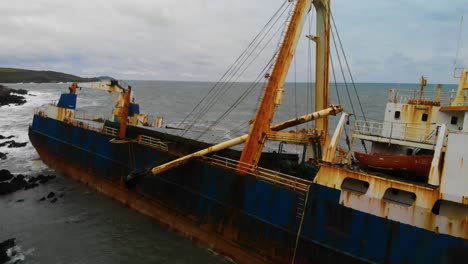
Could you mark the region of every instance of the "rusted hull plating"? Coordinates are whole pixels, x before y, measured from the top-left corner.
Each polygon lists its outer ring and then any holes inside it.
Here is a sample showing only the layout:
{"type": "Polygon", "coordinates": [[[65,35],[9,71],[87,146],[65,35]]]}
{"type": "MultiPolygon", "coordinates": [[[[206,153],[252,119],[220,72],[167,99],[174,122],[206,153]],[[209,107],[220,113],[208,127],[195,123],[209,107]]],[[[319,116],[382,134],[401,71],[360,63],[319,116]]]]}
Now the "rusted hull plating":
{"type": "Polygon", "coordinates": [[[468,246],[465,240],[432,232],[368,214],[340,205],[340,191],[312,183],[305,205],[301,208],[301,193],[257,179],[250,175],[240,176],[234,171],[207,164],[197,160],[155,177],[143,177],[132,190],[125,189],[122,179],[130,171],[130,167],[145,168],[172,158],[164,152],[137,144],[133,144],[133,152],[129,152],[129,144],[109,144],[110,136],[63,123],[36,115],[29,132],[30,140],[46,164],[71,177],[79,180],[107,195],[139,211],[156,219],[167,226],[228,256],[241,263],[290,263],[295,250],[297,263],[307,263],[315,261],[322,263],[348,263],[368,261],[393,262],[450,261],[459,257],[468,246]],[[416,250],[408,241],[425,241],[425,247],[416,250]],[[296,240],[300,222],[299,211],[305,217],[297,245],[296,240]]]}

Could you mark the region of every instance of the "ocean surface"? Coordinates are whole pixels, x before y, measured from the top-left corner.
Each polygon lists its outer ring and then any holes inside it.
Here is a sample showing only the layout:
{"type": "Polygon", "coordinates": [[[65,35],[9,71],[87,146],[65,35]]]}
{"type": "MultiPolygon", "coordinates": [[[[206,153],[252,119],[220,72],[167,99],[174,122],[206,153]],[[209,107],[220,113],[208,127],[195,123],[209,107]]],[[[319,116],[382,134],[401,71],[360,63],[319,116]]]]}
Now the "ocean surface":
{"type": "MultiPolygon", "coordinates": [[[[0,197],[0,241],[13,237],[17,239],[20,263],[229,263],[230,260],[212,251],[162,227],[155,221],[132,210],[82,185],[51,170],[42,163],[32,145],[28,143],[27,147],[19,148],[0,147],[0,152],[8,153],[6,160],[0,160],[0,169],[7,169],[16,174],[34,175],[41,174],[56,174],[58,178],[36,188],[0,197]],[[64,195],[55,203],[39,200],[50,192],[64,195]]],[[[191,128],[188,132],[174,129],[174,133],[210,142],[218,142],[245,133],[248,128],[248,121],[253,118],[263,85],[259,86],[251,92],[244,102],[237,104],[236,99],[252,86],[247,83],[230,84],[217,102],[203,109],[208,110],[206,115],[200,115],[199,111],[191,112],[215,83],[158,81],[127,81],[133,88],[135,101],[140,103],[140,112],[164,117],[164,124],[172,127],[191,128]],[[233,111],[222,120],[217,119],[232,105],[233,111]]],[[[28,142],[27,131],[35,110],[42,105],[57,101],[61,93],[68,92],[68,84],[6,84],[11,88],[28,90],[27,103],[20,106],[0,106],[0,134],[4,136],[14,135],[17,142],[28,142]]],[[[361,119],[364,114],[368,120],[382,120],[389,88],[418,90],[418,84],[378,84],[365,83],[354,86],[341,84],[331,86],[331,104],[341,103],[347,112],[353,112],[361,119]],[[354,90],[358,91],[359,101],[354,90]]],[[[278,108],[274,123],[312,112],[313,86],[302,83],[287,83],[282,104],[278,108]]],[[[105,92],[82,88],[78,93],[77,109],[87,115],[109,117],[112,112],[112,98],[105,92]]],[[[444,85],[444,91],[449,95],[456,85],[444,85]]],[[[287,152],[295,152],[303,149],[288,145],[287,152]]],[[[332,129],[340,117],[332,117],[329,122],[332,129]]],[[[435,85],[427,85],[427,95],[435,90],[435,85]]],[[[267,146],[267,150],[272,151],[278,148],[274,143],[267,146]]],[[[204,102],[214,102],[215,97],[207,97],[204,102]]],[[[352,124],[345,129],[351,134],[352,124]]],[[[310,123],[301,127],[311,127],[310,123]]]]}

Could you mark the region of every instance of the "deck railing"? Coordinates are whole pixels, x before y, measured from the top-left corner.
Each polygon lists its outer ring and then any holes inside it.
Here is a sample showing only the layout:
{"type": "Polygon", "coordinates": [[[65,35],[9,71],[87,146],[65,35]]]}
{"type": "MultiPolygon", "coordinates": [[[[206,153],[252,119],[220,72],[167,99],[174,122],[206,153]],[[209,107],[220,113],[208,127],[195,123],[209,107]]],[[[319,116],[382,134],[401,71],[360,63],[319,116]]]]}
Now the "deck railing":
{"type": "Polygon", "coordinates": [[[263,180],[287,187],[294,190],[302,192],[307,192],[309,187],[312,182],[308,180],[297,178],[293,176],[281,173],[276,171],[270,170],[255,166],[254,168],[252,165],[227,158],[219,156],[214,155],[212,156],[206,156],[202,158],[212,164],[213,164],[234,170],[238,168],[245,169],[247,173],[256,177],[263,180]]]}
{"type": "Polygon", "coordinates": [[[118,135],[118,129],[106,126],[104,126],[102,130],[103,133],[111,136],[115,136],[114,137],[118,135]]]}
{"type": "Polygon", "coordinates": [[[404,123],[388,122],[377,122],[360,120],[356,120],[354,126],[354,134],[359,135],[381,137],[391,139],[396,139],[406,141],[410,141],[419,143],[435,145],[437,137],[438,125],[434,124],[426,125],[420,125],[404,123]]]}
{"type": "Polygon", "coordinates": [[[426,90],[421,93],[421,91],[417,90],[393,89],[388,90],[388,95],[387,102],[409,104],[407,103],[416,104],[420,104],[439,105],[443,106],[445,105],[449,105],[456,96],[456,91],[450,91],[452,92],[444,91],[433,91],[426,90]]]}
{"type": "Polygon", "coordinates": [[[160,149],[166,151],[168,151],[168,147],[167,143],[163,142],[159,139],[144,135],[141,135],[140,138],[139,143],[145,145],[155,148],[160,149]]]}

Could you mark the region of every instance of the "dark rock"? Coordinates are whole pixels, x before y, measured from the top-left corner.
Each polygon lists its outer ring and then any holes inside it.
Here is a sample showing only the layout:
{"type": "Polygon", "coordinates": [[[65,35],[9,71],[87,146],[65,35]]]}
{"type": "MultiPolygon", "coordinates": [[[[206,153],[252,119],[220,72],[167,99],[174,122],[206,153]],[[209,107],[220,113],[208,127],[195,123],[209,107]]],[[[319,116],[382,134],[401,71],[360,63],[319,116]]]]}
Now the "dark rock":
{"type": "Polygon", "coordinates": [[[25,176],[21,174],[19,174],[14,178],[17,178],[19,180],[25,180],[25,176]]]}
{"type": "Polygon", "coordinates": [[[2,195],[12,193],[22,189],[28,184],[25,180],[23,175],[19,175],[15,177],[9,182],[0,182],[0,195],[2,195]]]}
{"type": "Polygon", "coordinates": [[[25,95],[29,92],[27,90],[23,89],[11,89],[11,93],[19,94],[24,95],[25,95]]]}
{"type": "MultiPolygon", "coordinates": [[[[34,188],[39,186],[39,184],[43,184],[56,177],[55,175],[39,175],[35,177],[29,177],[26,181],[26,176],[21,174],[14,176],[7,170],[0,170],[0,195],[3,195],[15,192],[22,189],[26,190],[34,188]]],[[[53,197],[56,194],[52,192],[48,195],[53,195],[47,198],[53,197]]]]}
{"type": "Polygon", "coordinates": [[[29,180],[28,182],[24,188],[26,190],[34,188],[39,186],[39,184],[37,183],[29,183],[29,180]]]}
{"type": "Polygon", "coordinates": [[[10,238],[12,239],[8,239],[0,243],[0,263],[5,263],[10,260],[10,258],[7,253],[8,250],[16,245],[15,238],[10,238]]]}
{"type": "Polygon", "coordinates": [[[3,169],[1,170],[0,171],[0,181],[7,181],[13,178],[13,176],[10,171],[3,169]]]}
{"type": "Polygon", "coordinates": [[[28,183],[34,183],[38,181],[38,178],[33,176],[32,176],[28,179],[28,183]]]}
{"type": "Polygon", "coordinates": [[[15,136],[11,135],[7,137],[6,137],[2,135],[0,135],[0,140],[3,139],[10,139],[14,137],[15,136]]]}
{"type": "Polygon", "coordinates": [[[42,175],[38,175],[37,177],[37,181],[38,180],[40,184],[44,184],[48,182],[50,180],[56,178],[56,176],[54,175],[46,175],[48,176],[42,175]]]}
{"type": "Polygon", "coordinates": [[[54,192],[50,192],[47,196],[47,198],[51,198],[55,196],[55,193],[54,192]]]}
{"type": "Polygon", "coordinates": [[[12,141],[14,142],[11,142],[8,146],[8,148],[16,148],[23,147],[27,145],[27,142],[20,143],[18,142],[12,141]]]}
{"type": "Polygon", "coordinates": [[[42,198],[37,201],[43,201],[47,198],[46,197],[42,197],[42,198]]]}
{"type": "Polygon", "coordinates": [[[48,179],[40,179],[39,182],[40,184],[44,184],[48,182],[48,179]]]}
{"type": "Polygon", "coordinates": [[[49,202],[54,203],[59,199],[55,198],[49,202]]]}
{"type": "Polygon", "coordinates": [[[21,105],[25,103],[26,103],[26,99],[22,96],[15,95],[11,94],[3,95],[0,94],[0,106],[11,104],[21,105]]]}
{"type": "Polygon", "coordinates": [[[17,202],[24,202],[25,199],[19,199],[17,200],[15,201],[17,202]]]}
{"type": "Polygon", "coordinates": [[[4,153],[0,152],[0,160],[3,160],[7,158],[7,157],[6,153],[4,153]]]}
{"type": "Polygon", "coordinates": [[[65,193],[62,193],[58,196],[61,198],[63,198],[65,195],[65,193]]]}
{"type": "Polygon", "coordinates": [[[8,182],[0,182],[0,195],[2,195],[10,193],[10,186],[8,182]]]}
{"type": "Polygon", "coordinates": [[[26,181],[22,175],[19,175],[15,177],[10,181],[10,184],[14,186],[16,190],[22,189],[26,186],[27,182],[26,181]]]}
{"type": "Polygon", "coordinates": [[[0,106],[6,105],[9,104],[15,104],[20,105],[25,103],[26,101],[24,97],[22,96],[16,95],[11,93],[21,94],[25,94],[28,92],[25,90],[21,89],[17,90],[6,87],[2,85],[0,85],[0,106]]]}
{"type": "Polygon", "coordinates": [[[15,142],[14,140],[10,140],[0,143],[0,147],[2,147],[15,142]]]}

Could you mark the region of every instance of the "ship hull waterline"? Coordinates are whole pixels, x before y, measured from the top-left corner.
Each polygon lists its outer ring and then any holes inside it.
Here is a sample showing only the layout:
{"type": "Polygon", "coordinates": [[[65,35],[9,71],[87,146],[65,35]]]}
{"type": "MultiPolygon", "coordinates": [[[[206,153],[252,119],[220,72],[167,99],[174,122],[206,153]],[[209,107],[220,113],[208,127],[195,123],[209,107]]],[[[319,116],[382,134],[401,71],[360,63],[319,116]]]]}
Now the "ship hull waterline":
{"type": "MultiPolygon", "coordinates": [[[[138,211],[155,219],[169,228],[241,263],[291,263],[292,257],[296,251],[296,263],[309,263],[315,261],[322,263],[361,263],[365,260],[373,262],[425,261],[455,259],[467,245],[466,240],[439,234],[386,219],[348,208],[340,204],[341,191],[316,184],[310,184],[308,197],[296,191],[246,175],[239,175],[235,171],[196,160],[156,176],[150,176],[139,179],[133,189],[127,189],[122,179],[130,172],[129,163],[133,163],[128,146],[133,148],[134,167],[141,169],[150,167],[156,162],[160,164],[175,158],[166,152],[135,144],[110,144],[112,136],[42,116],[35,115],[29,131],[30,140],[46,164],[67,176],[74,178],[138,211]],[[438,252],[421,249],[408,251],[407,241],[425,241],[426,247],[442,247],[438,252]],[[304,210],[298,218],[299,209],[304,210]]],[[[151,132],[130,127],[129,136],[151,132]]]]}
{"type": "Polygon", "coordinates": [[[215,251],[227,256],[236,256],[236,260],[245,263],[265,263],[267,260],[260,256],[246,253],[237,246],[214,235],[207,233],[200,229],[195,225],[175,214],[167,207],[161,204],[157,201],[128,190],[124,183],[123,178],[119,183],[94,176],[82,168],[71,166],[69,162],[62,157],[58,157],[50,153],[46,147],[33,143],[42,161],[47,165],[64,175],[80,182],[111,198],[112,198],[133,209],[156,220],[170,230],[175,231],[185,236],[202,244],[210,246],[215,251]]]}
{"type": "MultiPolygon", "coordinates": [[[[287,245],[281,245],[269,248],[264,242],[256,249],[254,240],[249,246],[237,244],[235,241],[240,239],[238,234],[243,233],[234,223],[228,223],[221,227],[223,230],[222,234],[211,232],[193,220],[194,216],[171,207],[141,192],[138,186],[130,191],[125,185],[123,179],[130,171],[120,169],[116,170],[118,176],[113,180],[98,176],[85,166],[76,166],[76,161],[72,157],[77,155],[70,154],[76,151],[80,152],[84,150],[59,142],[61,151],[67,155],[58,155],[50,145],[52,139],[48,135],[36,132],[30,127],[29,132],[30,140],[44,163],[66,176],[77,180],[109,197],[114,199],[156,220],[164,226],[208,247],[221,254],[231,258],[238,263],[290,263],[295,247],[296,233],[287,230],[281,235],[288,236],[283,239],[287,245]],[[261,250],[261,254],[256,253],[261,250]]],[[[315,260],[327,263],[335,262],[360,263],[364,261],[337,250],[300,237],[297,249],[296,263],[308,263],[315,260]]],[[[252,231],[257,228],[262,229],[269,228],[255,223],[251,223],[251,219],[242,221],[246,225],[253,225],[246,228],[252,231]]],[[[238,222],[238,217],[232,217],[230,222],[238,222]]],[[[248,178],[248,176],[238,176],[242,178],[248,178]]],[[[244,237],[244,241],[249,239],[244,237]]],[[[162,176],[153,176],[157,178],[162,176]]]]}

